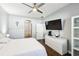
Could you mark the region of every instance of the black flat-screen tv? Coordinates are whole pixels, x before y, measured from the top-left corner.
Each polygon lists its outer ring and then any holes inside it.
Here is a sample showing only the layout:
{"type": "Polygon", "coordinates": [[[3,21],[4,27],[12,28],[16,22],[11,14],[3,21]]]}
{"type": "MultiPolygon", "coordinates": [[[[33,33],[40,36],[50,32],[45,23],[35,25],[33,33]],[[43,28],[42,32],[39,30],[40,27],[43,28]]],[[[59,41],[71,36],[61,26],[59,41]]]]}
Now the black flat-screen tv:
{"type": "Polygon", "coordinates": [[[46,28],[46,30],[62,30],[62,24],[61,19],[55,19],[57,20],[47,21],[45,22],[46,28]]]}

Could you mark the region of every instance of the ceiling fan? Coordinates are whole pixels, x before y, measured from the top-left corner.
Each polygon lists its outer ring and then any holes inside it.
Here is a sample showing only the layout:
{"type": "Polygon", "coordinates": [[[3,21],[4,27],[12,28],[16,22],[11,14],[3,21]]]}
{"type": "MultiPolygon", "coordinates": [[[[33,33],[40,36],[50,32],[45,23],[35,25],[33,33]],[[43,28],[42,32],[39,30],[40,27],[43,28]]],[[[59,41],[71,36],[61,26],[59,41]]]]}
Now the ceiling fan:
{"type": "Polygon", "coordinates": [[[31,8],[33,9],[28,12],[29,13],[30,13],[34,11],[36,11],[40,13],[44,13],[38,8],[44,5],[46,3],[42,3],[38,5],[36,4],[38,3],[33,3],[33,6],[31,6],[25,3],[22,3],[22,4],[31,8]]]}

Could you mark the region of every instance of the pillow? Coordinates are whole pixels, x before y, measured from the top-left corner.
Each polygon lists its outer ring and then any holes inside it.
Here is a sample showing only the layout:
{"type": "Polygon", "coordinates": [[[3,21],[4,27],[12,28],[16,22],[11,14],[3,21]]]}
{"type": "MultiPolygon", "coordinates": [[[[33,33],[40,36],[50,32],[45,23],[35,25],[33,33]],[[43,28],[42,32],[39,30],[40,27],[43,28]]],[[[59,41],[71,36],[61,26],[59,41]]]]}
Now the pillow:
{"type": "Polygon", "coordinates": [[[0,39],[3,38],[5,38],[5,35],[1,33],[0,34],[0,39]]]}
{"type": "Polygon", "coordinates": [[[2,49],[9,41],[10,43],[10,39],[8,38],[4,38],[0,39],[0,49],[2,49]]]}
{"type": "Polygon", "coordinates": [[[0,40],[0,44],[4,44],[10,41],[12,39],[8,38],[3,38],[1,39],[0,40]]]}
{"type": "Polygon", "coordinates": [[[7,44],[0,44],[0,48],[1,50],[4,46],[5,45],[7,44]]]}

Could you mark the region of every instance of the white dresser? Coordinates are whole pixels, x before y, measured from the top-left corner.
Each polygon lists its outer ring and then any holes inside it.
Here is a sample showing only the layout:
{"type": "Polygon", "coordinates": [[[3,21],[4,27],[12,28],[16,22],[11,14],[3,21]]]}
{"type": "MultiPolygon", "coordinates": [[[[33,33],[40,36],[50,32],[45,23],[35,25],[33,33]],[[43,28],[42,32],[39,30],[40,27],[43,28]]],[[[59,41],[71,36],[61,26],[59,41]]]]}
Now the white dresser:
{"type": "Polygon", "coordinates": [[[46,35],[45,38],[45,44],[47,45],[56,51],[60,54],[62,55],[67,53],[67,40],[63,38],[58,37],[58,38],[46,35]]]}

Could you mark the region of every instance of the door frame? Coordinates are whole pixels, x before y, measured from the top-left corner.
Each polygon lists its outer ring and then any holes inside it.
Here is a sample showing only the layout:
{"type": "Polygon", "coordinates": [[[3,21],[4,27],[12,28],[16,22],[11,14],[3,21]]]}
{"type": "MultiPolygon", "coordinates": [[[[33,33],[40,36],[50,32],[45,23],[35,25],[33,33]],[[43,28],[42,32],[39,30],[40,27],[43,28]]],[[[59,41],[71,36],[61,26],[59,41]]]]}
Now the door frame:
{"type": "MultiPolygon", "coordinates": [[[[25,20],[24,23],[24,36],[25,38],[32,37],[32,25],[31,20],[25,20]],[[28,33],[28,37],[26,37],[25,32],[26,27],[25,29],[25,27],[26,21],[31,24],[31,33],[30,37],[28,33]]],[[[28,27],[29,29],[29,26],[28,27]]]]}

